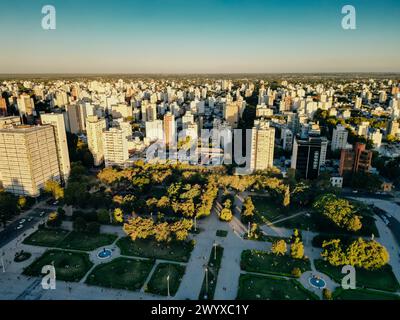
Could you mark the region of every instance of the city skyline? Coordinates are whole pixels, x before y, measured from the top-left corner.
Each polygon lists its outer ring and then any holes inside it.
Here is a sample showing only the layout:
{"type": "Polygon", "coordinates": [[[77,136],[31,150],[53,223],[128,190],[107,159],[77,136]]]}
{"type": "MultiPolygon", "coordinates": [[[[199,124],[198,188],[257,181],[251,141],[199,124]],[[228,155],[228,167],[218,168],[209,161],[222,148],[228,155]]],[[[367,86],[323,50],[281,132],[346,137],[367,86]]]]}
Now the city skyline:
{"type": "Polygon", "coordinates": [[[51,3],[56,9],[57,30],[45,30],[41,29],[42,7],[47,3],[22,1],[17,4],[5,0],[0,17],[0,33],[5,43],[0,64],[0,73],[5,74],[31,73],[36,74],[56,73],[69,74],[120,74],[264,73],[400,72],[400,62],[396,57],[400,44],[395,39],[399,24],[397,18],[400,11],[400,4],[395,1],[371,2],[351,1],[356,10],[357,29],[345,30],[341,27],[342,7],[350,3],[342,1],[307,1],[300,4],[292,0],[282,5],[277,1],[260,2],[256,1],[205,1],[200,4],[178,0],[168,1],[117,1],[112,4],[99,0],[95,6],[73,0],[65,2],[56,0],[51,3]]]}

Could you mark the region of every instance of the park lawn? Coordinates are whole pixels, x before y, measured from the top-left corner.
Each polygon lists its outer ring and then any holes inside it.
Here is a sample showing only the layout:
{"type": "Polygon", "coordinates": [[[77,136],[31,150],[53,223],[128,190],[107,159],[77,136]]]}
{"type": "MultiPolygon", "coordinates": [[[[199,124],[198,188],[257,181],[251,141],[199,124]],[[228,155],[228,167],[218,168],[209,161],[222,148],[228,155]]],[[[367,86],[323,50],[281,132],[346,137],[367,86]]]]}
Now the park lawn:
{"type": "Polygon", "coordinates": [[[108,263],[97,265],[86,279],[86,284],[116,289],[139,290],[144,284],[154,265],[154,261],[150,260],[142,260],[130,259],[119,257],[108,263]]]}
{"type": "Polygon", "coordinates": [[[218,245],[215,251],[215,247],[213,247],[210,256],[208,263],[208,273],[207,278],[208,286],[206,286],[206,275],[204,275],[202,286],[199,296],[199,300],[203,300],[205,299],[209,300],[213,300],[217,282],[218,274],[221,265],[224,248],[218,245]],[[207,298],[204,297],[207,296],[207,298]]]}
{"type": "Polygon", "coordinates": [[[171,263],[159,263],[156,268],[152,276],[145,289],[145,291],[151,293],[159,295],[168,296],[168,283],[167,278],[169,275],[169,284],[170,296],[174,296],[178,290],[180,284],[185,272],[185,266],[177,264],[171,263]]]}
{"type": "Polygon", "coordinates": [[[57,247],[58,244],[66,237],[69,232],[69,231],[61,229],[49,229],[41,228],[43,229],[39,229],[35,232],[26,238],[24,239],[23,244],[39,246],[50,247],[57,247]]]}
{"type": "Polygon", "coordinates": [[[375,291],[364,289],[344,290],[341,288],[339,288],[334,291],[333,296],[334,300],[400,300],[400,297],[397,295],[389,293],[375,291]]]}
{"type": "MultiPolygon", "coordinates": [[[[370,271],[360,268],[356,268],[356,283],[357,287],[363,287],[380,290],[386,291],[390,291],[394,292],[400,289],[399,284],[394,274],[390,265],[387,265],[382,268],[378,270],[374,271],[370,271]]],[[[314,264],[317,270],[327,275],[340,284],[344,276],[341,272],[341,267],[332,266],[328,262],[320,259],[314,261],[314,264]]]]}
{"type": "Polygon", "coordinates": [[[313,215],[309,216],[303,214],[280,222],[274,223],[275,228],[276,227],[281,227],[289,229],[298,229],[303,230],[316,231],[319,229],[316,221],[313,215]]]}
{"type": "Polygon", "coordinates": [[[277,256],[271,253],[266,252],[262,251],[252,250],[243,250],[241,257],[241,269],[248,272],[262,273],[267,274],[272,274],[284,276],[292,277],[292,270],[296,267],[300,269],[302,273],[311,270],[310,260],[306,259],[294,259],[287,255],[283,256],[277,256]]]}
{"type": "Polygon", "coordinates": [[[186,262],[189,260],[191,252],[193,249],[193,243],[188,241],[173,241],[169,243],[160,243],[153,239],[136,239],[134,242],[130,237],[125,237],[118,240],[117,244],[121,251],[121,255],[143,257],[147,258],[169,260],[181,262],[186,262]]]}
{"type": "Polygon", "coordinates": [[[241,274],[239,280],[239,287],[237,297],[238,300],[318,300],[317,296],[303,287],[299,282],[293,279],[283,279],[270,276],[266,276],[247,274],[241,274]]]}
{"type": "Polygon", "coordinates": [[[271,222],[279,218],[284,218],[291,215],[301,211],[301,209],[294,207],[288,207],[286,208],[274,203],[269,197],[253,196],[251,198],[255,207],[257,214],[261,217],[264,222],[271,222]]]}
{"type": "Polygon", "coordinates": [[[93,265],[87,253],[79,252],[73,252],[62,250],[48,250],[30,265],[24,269],[23,274],[29,276],[43,276],[41,272],[43,266],[53,264],[55,268],[57,280],[61,280],[71,282],[77,282],[81,280],[93,265]]]}
{"type": "Polygon", "coordinates": [[[87,251],[91,251],[97,248],[103,247],[112,244],[119,236],[112,234],[92,234],[77,232],[73,231],[57,246],[64,249],[69,249],[87,251]]]}

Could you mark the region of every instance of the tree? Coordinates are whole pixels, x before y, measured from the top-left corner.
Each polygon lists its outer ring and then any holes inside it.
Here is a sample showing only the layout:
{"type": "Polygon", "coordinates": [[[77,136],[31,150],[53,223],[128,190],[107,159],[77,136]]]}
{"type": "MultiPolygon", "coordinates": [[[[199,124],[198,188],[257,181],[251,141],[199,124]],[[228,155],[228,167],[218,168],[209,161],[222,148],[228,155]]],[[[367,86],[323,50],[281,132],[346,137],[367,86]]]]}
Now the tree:
{"type": "Polygon", "coordinates": [[[189,231],[193,226],[193,221],[189,219],[182,219],[174,223],[170,226],[171,232],[173,232],[175,235],[176,240],[181,241],[186,240],[186,239],[188,236],[189,231]]]}
{"type": "Polygon", "coordinates": [[[97,220],[102,224],[108,224],[110,221],[110,215],[108,210],[106,209],[102,209],[97,212],[97,220]]]}
{"type": "Polygon", "coordinates": [[[333,194],[327,194],[320,197],[314,202],[313,206],[316,210],[336,224],[338,226],[354,232],[361,229],[362,225],[360,218],[355,213],[354,206],[350,204],[348,200],[339,198],[333,194]]]}
{"type": "Polygon", "coordinates": [[[297,259],[303,259],[304,257],[304,246],[302,242],[299,238],[295,238],[297,239],[291,244],[290,251],[292,258],[297,259]]]}
{"type": "Polygon", "coordinates": [[[114,211],[113,218],[114,216],[114,221],[118,223],[122,223],[124,220],[124,216],[122,210],[120,208],[116,208],[114,211]]]}
{"type": "Polygon", "coordinates": [[[89,222],[86,227],[86,232],[90,234],[99,234],[100,232],[100,224],[97,222],[96,222],[92,221],[94,222],[89,222]]]}
{"type": "Polygon", "coordinates": [[[45,182],[44,189],[45,192],[51,194],[54,199],[57,200],[64,198],[64,190],[60,185],[58,181],[53,180],[49,180],[45,182]]]}
{"type": "Polygon", "coordinates": [[[84,218],[80,217],[77,217],[73,222],[73,229],[78,232],[84,232],[86,229],[87,224],[84,218]]]}
{"type": "Polygon", "coordinates": [[[27,199],[23,196],[19,196],[18,199],[18,206],[19,210],[23,210],[26,207],[27,203],[27,199]]]}
{"type": "Polygon", "coordinates": [[[333,266],[339,266],[348,264],[368,270],[374,270],[379,269],[389,262],[389,254],[385,247],[373,240],[369,241],[359,238],[351,243],[347,248],[342,245],[341,244],[339,239],[333,239],[329,241],[324,241],[322,245],[323,251],[320,255],[333,266]]]}
{"type": "Polygon", "coordinates": [[[282,255],[282,256],[286,254],[287,250],[287,245],[285,241],[283,240],[276,240],[272,245],[271,252],[277,256],[282,255]]]}
{"type": "Polygon", "coordinates": [[[288,186],[286,186],[285,189],[283,196],[283,201],[282,203],[283,207],[288,207],[290,204],[290,187],[288,186]]]}
{"type": "Polygon", "coordinates": [[[14,216],[19,212],[18,207],[18,198],[12,194],[7,192],[0,192],[0,221],[4,224],[2,225],[6,226],[6,222],[14,216]]]}
{"type": "Polygon", "coordinates": [[[223,208],[220,213],[219,218],[222,221],[224,221],[228,222],[232,220],[233,216],[233,215],[230,209],[226,208],[223,208]]]}
{"type": "Polygon", "coordinates": [[[250,221],[253,217],[254,215],[255,207],[252,201],[251,197],[247,197],[244,202],[241,214],[243,221],[246,222],[250,221]]]}
{"type": "Polygon", "coordinates": [[[300,268],[296,267],[292,269],[291,274],[296,278],[300,278],[302,274],[302,272],[300,268]]]}
{"type": "Polygon", "coordinates": [[[153,220],[149,218],[149,219],[139,217],[135,218],[128,219],[128,222],[124,224],[123,229],[126,234],[131,237],[132,240],[141,239],[145,239],[153,235],[154,233],[154,222],[153,220]]]}
{"type": "Polygon", "coordinates": [[[323,298],[326,300],[333,300],[332,292],[329,289],[325,288],[323,290],[323,298]]]}
{"type": "Polygon", "coordinates": [[[167,242],[171,241],[171,230],[169,224],[167,222],[161,223],[160,223],[154,226],[154,236],[157,242],[167,242]]]}

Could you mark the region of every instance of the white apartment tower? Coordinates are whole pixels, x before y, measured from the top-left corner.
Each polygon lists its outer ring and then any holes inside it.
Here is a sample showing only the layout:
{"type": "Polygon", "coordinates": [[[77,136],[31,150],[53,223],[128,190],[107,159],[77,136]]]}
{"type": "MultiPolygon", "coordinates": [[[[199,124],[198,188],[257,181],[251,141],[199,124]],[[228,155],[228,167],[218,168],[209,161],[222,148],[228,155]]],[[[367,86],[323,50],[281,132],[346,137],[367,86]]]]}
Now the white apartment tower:
{"type": "Polygon", "coordinates": [[[333,131],[331,149],[333,151],[342,150],[340,149],[345,149],[347,145],[348,133],[348,132],[345,127],[341,125],[337,125],[337,126],[333,131]]]}
{"type": "Polygon", "coordinates": [[[127,132],[124,128],[111,128],[103,133],[104,158],[106,168],[107,167],[114,166],[124,167],[125,162],[129,159],[128,143],[128,139],[127,132]]]}
{"type": "Polygon", "coordinates": [[[250,160],[250,171],[260,170],[264,170],[273,167],[274,152],[275,132],[275,128],[270,127],[269,122],[263,120],[261,121],[256,121],[254,126],[252,130],[251,151],[250,160]]]}
{"type": "Polygon", "coordinates": [[[60,169],[62,175],[62,179],[66,182],[70,173],[70,163],[66,132],[65,127],[64,118],[63,114],[57,114],[53,113],[51,114],[42,114],[41,117],[42,124],[47,124],[53,126],[56,141],[57,149],[57,154],[59,159],[60,169]]]}
{"type": "Polygon", "coordinates": [[[88,147],[92,154],[94,158],[94,166],[98,166],[102,164],[104,159],[103,134],[103,130],[107,129],[106,128],[106,119],[100,119],[96,116],[88,116],[86,120],[87,139],[88,143],[88,147]]]}

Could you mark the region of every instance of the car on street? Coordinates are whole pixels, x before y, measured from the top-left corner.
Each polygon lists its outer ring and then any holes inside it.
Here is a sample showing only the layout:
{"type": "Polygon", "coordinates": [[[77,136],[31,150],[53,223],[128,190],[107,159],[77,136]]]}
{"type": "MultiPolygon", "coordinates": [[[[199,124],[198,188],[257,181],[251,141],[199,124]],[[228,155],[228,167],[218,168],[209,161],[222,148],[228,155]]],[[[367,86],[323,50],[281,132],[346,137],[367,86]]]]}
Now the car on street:
{"type": "Polygon", "coordinates": [[[19,230],[23,228],[23,225],[21,224],[17,226],[16,229],[17,230],[19,230]]]}

